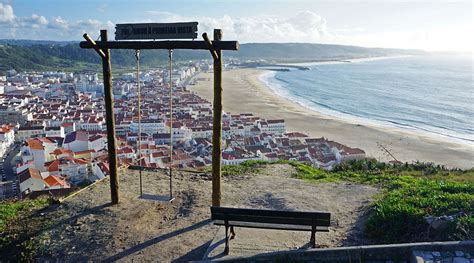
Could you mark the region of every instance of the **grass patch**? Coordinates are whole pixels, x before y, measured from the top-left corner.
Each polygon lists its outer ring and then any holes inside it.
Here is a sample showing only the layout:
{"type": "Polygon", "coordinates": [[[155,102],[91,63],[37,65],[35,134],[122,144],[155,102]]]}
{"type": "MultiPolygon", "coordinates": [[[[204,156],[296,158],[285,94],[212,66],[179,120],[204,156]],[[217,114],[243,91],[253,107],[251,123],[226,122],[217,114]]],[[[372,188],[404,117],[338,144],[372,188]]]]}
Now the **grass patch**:
{"type": "Polygon", "coordinates": [[[37,249],[40,243],[39,239],[32,234],[48,224],[52,224],[52,221],[45,221],[40,217],[35,214],[38,210],[48,207],[51,203],[50,199],[46,197],[40,197],[33,200],[28,199],[22,200],[12,200],[0,202],[0,258],[11,259],[9,260],[24,262],[31,262],[35,260],[37,249]]]}
{"type": "Polygon", "coordinates": [[[332,171],[326,171],[299,163],[289,162],[296,170],[294,175],[298,178],[319,182],[328,182],[347,181],[365,184],[376,185],[384,189],[384,194],[373,204],[373,208],[366,223],[366,234],[370,237],[381,242],[389,243],[442,240],[469,240],[474,238],[474,170],[447,169],[446,167],[429,163],[416,162],[411,164],[392,164],[382,163],[372,159],[365,160],[344,162],[335,166],[332,171]],[[449,216],[453,219],[436,229],[425,220],[427,216],[449,216]]]}
{"type": "Polygon", "coordinates": [[[342,178],[340,178],[334,174],[331,173],[322,169],[318,169],[304,164],[302,163],[292,161],[288,161],[287,163],[295,168],[296,171],[291,175],[293,176],[300,179],[312,181],[317,182],[336,182],[340,180],[342,178]]]}
{"type": "Polygon", "coordinates": [[[474,168],[468,170],[454,169],[449,169],[442,165],[437,165],[433,163],[416,162],[412,163],[406,163],[392,164],[380,162],[375,159],[365,159],[367,160],[351,161],[341,163],[335,166],[332,172],[337,173],[345,172],[348,173],[361,173],[371,175],[376,175],[407,176],[426,179],[452,181],[467,183],[474,183],[474,168]]]}
{"type": "Polygon", "coordinates": [[[474,216],[473,212],[474,190],[474,185],[467,183],[451,182],[428,179],[413,178],[408,181],[406,180],[402,181],[394,180],[383,197],[374,203],[373,210],[366,223],[366,232],[369,237],[388,243],[399,242],[445,240],[468,240],[473,238],[474,228],[474,216]],[[429,225],[424,218],[427,216],[452,216],[453,220],[436,229],[429,225]]]}
{"type": "MultiPolygon", "coordinates": [[[[239,175],[248,174],[250,173],[255,174],[259,173],[262,167],[269,164],[278,163],[276,162],[272,162],[257,160],[249,160],[241,163],[237,165],[223,165],[221,168],[221,174],[224,176],[232,176],[239,175]]],[[[208,173],[212,172],[212,168],[213,167],[209,166],[204,169],[204,172],[208,172],[208,173]]]]}
{"type": "Polygon", "coordinates": [[[223,166],[223,172],[225,176],[247,173],[258,173],[266,164],[281,163],[287,163],[295,168],[294,177],[312,182],[331,182],[346,181],[364,184],[375,185],[382,188],[384,192],[373,205],[366,224],[366,234],[371,238],[380,242],[387,243],[446,240],[469,240],[474,238],[474,169],[467,170],[451,169],[430,163],[414,162],[416,163],[391,164],[379,162],[374,159],[350,161],[336,165],[332,171],[327,171],[301,163],[290,161],[267,162],[261,161],[249,161],[236,166],[223,166]],[[452,220],[436,230],[426,222],[426,216],[451,216],[452,220]]]}
{"type": "Polygon", "coordinates": [[[8,222],[18,217],[21,213],[25,213],[30,212],[34,210],[43,208],[49,205],[50,203],[49,199],[45,198],[40,198],[32,200],[27,199],[23,200],[16,200],[18,199],[13,200],[1,201],[0,204],[0,232],[3,232],[8,222]]]}

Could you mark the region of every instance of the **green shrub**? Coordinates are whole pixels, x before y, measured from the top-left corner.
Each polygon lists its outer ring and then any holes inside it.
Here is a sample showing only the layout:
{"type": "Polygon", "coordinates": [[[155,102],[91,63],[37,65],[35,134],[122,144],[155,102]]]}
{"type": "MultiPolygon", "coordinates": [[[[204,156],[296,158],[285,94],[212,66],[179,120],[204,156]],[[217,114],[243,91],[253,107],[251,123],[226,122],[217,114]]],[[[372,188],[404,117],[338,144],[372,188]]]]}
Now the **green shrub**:
{"type": "Polygon", "coordinates": [[[365,226],[366,233],[369,237],[381,242],[393,243],[419,241],[444,240],[464,240],[473,238],[474,224],[474,169],[467,170],[449,169],[443,166],[423,162],[392,164],[380,162],[374,159],[360,160],[343,162],[335,166],[332,171],[328,171],[301,163],[292,161],[279,161],[275,162],[259,161],[247,161],[237,165],[223,166],[222,172],[224,176],[236,175],[250,173],[258,173],[266,164],[281,163],[286,163],[295,168],[294,177],[313,182],[329,182],[346,181],[365,184],[375,185],[385,190],[382,196],[374,203],[365,226]],[[429,229],[425,216],[435,216],[452,215],[456,218],[442,230],[429,229]]]}
{"type": "Polygon", "coordinates": [[[328,172],[324,170],[317,168],[312,167],[298,162],[287,162],[297,170],[293,173],[294,178],[295,177],[301,179],[318,181],[329,182],[334,182],[339,180],[339,178],[328,172]]]}
{"type": "Polygon", "coordinates": [[[296,169],[294,176],[298,178],[319,182],[347,181],[366,184],[377,185],[383,188],[385,193],[373,204],[373,208],[366,223],[366,233],[369,237],[381,242],[395,243],[402,242],[439,240],[464,240],[473,238],[474,224],[474,169],[468,170],[448,169],[443,166],[428,163],[416,162],[412,164],[388,164],[379,162],[374,159],[342,162],[331,171],[327,171],[296,162],[287,162],[296,169]],[[425,217],[430,216],[454,215],[455,219],[446,228],[439,230],[430,229],[425,217]]]}
{"type": "Polygon", "coordinates": [[[412,178],[411,183],[401,182],[395,180],[386,195],[374,204],[374,208],[366,223],[366,232],[371,238],[385,242],[403,242],[433,240],[440,240],[455,239],[468,236],[462,231],[468,231],[474,228],[472,220],[474,215],[471,204],[474,200],[473,185],[463,183],[438,181],[423,179],[412,178]],[[429,226],[424,217],[429,216],[441,216],[446,215],[456,217],[449,228],[437,231],[429,226]]]}

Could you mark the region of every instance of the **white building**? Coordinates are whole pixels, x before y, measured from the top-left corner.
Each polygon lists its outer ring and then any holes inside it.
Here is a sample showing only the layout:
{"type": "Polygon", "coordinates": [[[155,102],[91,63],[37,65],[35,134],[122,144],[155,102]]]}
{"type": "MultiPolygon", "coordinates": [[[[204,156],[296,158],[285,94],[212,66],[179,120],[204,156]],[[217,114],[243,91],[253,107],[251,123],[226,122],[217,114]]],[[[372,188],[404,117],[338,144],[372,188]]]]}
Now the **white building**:
{"type": "Polygon", "coordinates": [[[76,131],[69,134],[67,134],[63,143],[63,148],[68,149],[74,152],[76,152],[85,151],[89,149],[89,146],[88,133],[84,131],[76,131]]]}
{"type": "Polygon", "coordinates": [[[109,167],[107,163],[102,162],[92,163],[92,174],[94,178],[93,177],[93,181],[95,179],[99,180],[110,174],[109,167]]]}
{"type": "Polygon", "coordinates": [[[188,141],[192,139],[192,133],[191,129],[185,127],[181,127],[177,128],[178,127],[173,127],[172,130],[172,140],[173,144],[180,141],[188,141]]]}
{"type": "Polygon", "coordinates": [[[46,137],[57,137],[64,138],[65,136],[64,127],[60,126],[58,127],[46,127],[44,131],[46,137]]]}
{"type": "Polygon", "coordinates": [[[13,126],[8,125],[4,125],[0,127],[0,156],[6,155],[5,154],[9,147],[13,144],[14,140],[14,133],[13,126]]]}
{"type": "Polygon", "coordinates": [[[47,138],[33,138],[35,139],[30,139],[26,141],[26,145],[22,147],[21,151],[21,155],[24,163],[29,161],[33,161],[36,167],[41,171],[45,171],[44,163],[52,160],[54,155],[50,154],[57,148],[57,143],[52,141],[47,138]]]}
{"type": "Polygon", "coordinates": [[[211,138],[213,132],[212,127],[195,127],[191,128],[192,133],[191,137],[194,138],[211,138]]]}
{"type": "Polygon", "coordinates": [[[46,185],[40,173],[37,169],[29,168],[18,174],[19,183],[20,189],[20,193],[25,194],[27,194],[34,191],[40,191],[44,189],[45,189],[46,185]]]}
{"type": "Polygon", "coordinates": [[[282,134],[286,132],[286,128],[285,121],[282,119],[278,120],[267,120],[268,128],[268,133],[278,134],[282,134]]]}
{"type": "Polygon", "coordinates": [[[65,158],[60,160],[59,168],[61,175],[65,177],[70,182],[75,185],[76,185],[89,179],[89,175],[91,175],[88,168],[89,164],[88,162],[80,159],[72,158],[65,158]]]}
{"type": "Polygon", "coordinates": [[[24,141],[27,139],[35,137],[44,137],[45,135],[45,130],[44,126],[20,126],[18,129],[16,139],[16,141],[24,141]]]}
{"type": "Polygon", "coordinates": [[[222,156],[222,164],[225,165],[237,165],[243,162],[250,160],[262,160],[262,158],[260,156],[256,155],[250,155],[246,156],[240,155],[235,155],[231,153],[223,153],[222,156]]]}
{"type": "MultiPolygon", "coordinates": [[[[146,133],[150,135],[157,133],[164,133],[166,129],[165,128],[165,124],[163,120],[157,119],[155,120],[151,119],[147,119],[145,120],[141,120],[141,131],[142,133],[146,133]]],[[[130,125],[130,132],[134,133],[138,133],[138,129],[139,127],[138,122],[131,122],[130,125]]]]}
{"type": "Polygon", "coordinates": [[[33,120],[33,116],[31,112],[30,112],[26,109],[21,108],[20,105],[16,106],[17,107],[0,106],[0,124],[17,123],[24,124],[25,122],[33,120]]]}
{"type": "Polygon", "coordinates": [[[98,134],[100,135],[94,135],[89,138],[89,144],[88,148],[97,152],[98,152],[103,149],[107,149],[107,140],[106,136],[102,135],[98,134]]]}

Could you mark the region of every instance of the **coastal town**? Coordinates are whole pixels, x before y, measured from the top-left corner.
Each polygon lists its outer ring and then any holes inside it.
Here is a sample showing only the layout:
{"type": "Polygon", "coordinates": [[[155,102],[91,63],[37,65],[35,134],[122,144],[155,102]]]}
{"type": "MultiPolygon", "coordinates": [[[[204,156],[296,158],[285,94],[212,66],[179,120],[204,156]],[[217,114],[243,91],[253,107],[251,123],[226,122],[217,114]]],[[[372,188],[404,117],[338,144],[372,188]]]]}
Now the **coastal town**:
{"type": "MultiPolygon", "coordinates": [[[[96,72],[18,72],[10,69],[5,76],[0,76],[0,148],[2,181],[0,185],[0,197],[24,197],[47,192],[65,193],[106,177],[109,173],[105,112],[102,81],[96,72]]],[[[114,107],[116,127],[117,155],[120,167],[125,168],[132,165],[153,168],[194,169],[198,170],[212,164],[212,104],[192,90],[192,85],[200,81],[200,72],[212,71],[212,65],[204,61],[181,65],[170,74],[165,67],[140,72],[141,111],[138,110],[138,93],[135,73],[125,73],[113,78],[114,107]],[[173,122],[170,122],[170,89],[168,81],[171,77],[173,85],[172,110],[173,122]]],[[[365,158],[365,152],[357,148],[352,148],[326,138],[314,138],[297,131],[288,131],[284,119],[265,119],[250,113],[237,113],[223,112],[222,165],[236,165],[248,160],[292,160],[329,170],[342,161],[365,158]]]]}

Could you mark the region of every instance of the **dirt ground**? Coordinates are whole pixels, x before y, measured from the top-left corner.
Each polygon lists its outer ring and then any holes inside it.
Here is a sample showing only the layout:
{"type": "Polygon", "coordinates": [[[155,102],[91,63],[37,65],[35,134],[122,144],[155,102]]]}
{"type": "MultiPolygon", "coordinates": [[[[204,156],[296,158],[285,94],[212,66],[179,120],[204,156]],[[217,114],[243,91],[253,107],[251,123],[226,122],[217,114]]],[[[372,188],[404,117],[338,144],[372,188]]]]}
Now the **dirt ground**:
{"type": "MultiPolygon", "coordinates": [[[[156,261],[164,262],[198,260],[202,258],[218,229],[210,220],[211,182],[208,174],[196,174],[176,172],[173,181],[175,199],[171,204],[139,198],[139,179],[137,171],[124,170],[120,178],[121,204],[113,206],[109,205],[110,198],[108,181],[106,180],[83,192],[69,199],[59,206],[43,213],[41,220],[50,220],[51,226],[38,232],[36,238],[41,239],[40,253],[43,259],[59,258],[66,261],[135,261],[139,262],[156,261]]],[[[297,179],[289,178],[294,168],[284,164],[266,166],[260,173],[222,178],[222,206],[310,211],[327,211],[332,213],[332,221],[329,233],[318,233],[318,246],[329,247],[370,244],[361,234],[365,211],[379,190],[370,186],[347,183],[332,183],[316,184],[297,179]]],[[[144,194],[167,195],[169,190],[167,174],[143,171],[144,194]]],[[[292,239],[291,232],[280,231],[279,238],[284,239],[292,239]]]]}

